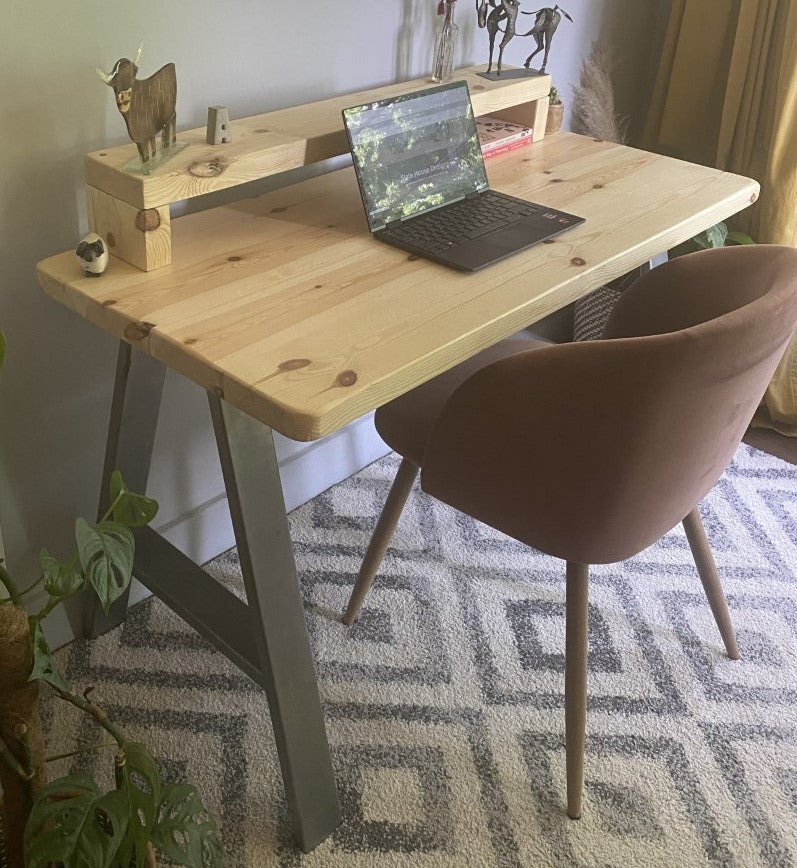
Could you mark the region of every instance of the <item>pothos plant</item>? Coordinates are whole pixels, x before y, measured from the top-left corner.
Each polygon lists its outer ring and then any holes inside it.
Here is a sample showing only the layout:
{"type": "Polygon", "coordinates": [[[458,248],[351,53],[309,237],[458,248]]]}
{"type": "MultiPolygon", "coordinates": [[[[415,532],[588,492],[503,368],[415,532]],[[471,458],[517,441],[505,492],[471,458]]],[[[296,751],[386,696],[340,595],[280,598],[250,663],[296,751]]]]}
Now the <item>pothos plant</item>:
{"type": "Polygon", "coordinates": [[[725,222],[720,222],[686,241],[668,252],[671,258],[702,250],[742,244],[755,244],[755,240],[745,233],[734,230],[730,230],[725,222]]]}
{"type": "MultiPolygon", "coordinates": [[[[27,671],[15,686],[13,674],[3,681],[5,709],[0,724],[0,761],[3,765],[7,833],[9,812],[28,812],[23,841],[5,840],[12,864],[43,868],[55,864],[70,868],[137,868],[155,865],[155,849],[175,863],[198,868],[215,868],[222,864],[221,847],[216,825],[193,785],[164,783],[152,754],[145,745],[131,739],[90,696],[91,687],[80,695],[57,669],[41,623],[59,604],[87,588],[95,594],[105,613],[131,582],[134,556],[133,528],[145,526],[155,517],[159,506],[155,500],[130,491],[117,470],[110,477],[109,508],[96,525],[78,517],[75,527],[75,550],[69,559],[61,561],[44,548],[39,554],[40,577],[21,591],[0,559],[0,582],[8,595],[0,600],[4,629],[10,633],[9,624],[16,624],[17,645],[2,646],[11,661],[0,658],[0,667],[27,671]],[[37,707],[39,685],[47,684],[57,696],[93,718],[112,738],[116,748],[114,759],[114,788],[104,793],[87,774],[72,773],[46,784],[41,749],[32,735],[41,730],[37,707]],[[25,596],[42,584],[48,599],[37,613],[25,615],[25,596]],[[13,787],[14,776],[22,783],[18,790],[13,787]]],[[[4,361],[6,344],[0,331],[0,368],[4,361]]]]}
{"type": "Polygon", "coordinates": [[[755,243],[753,239],[745,233],[738,231],[729,229],[726,223],[721,222],[691,238],[691,242],[697,249],[708,249],[732,245],[746,245],[755,243]]]}

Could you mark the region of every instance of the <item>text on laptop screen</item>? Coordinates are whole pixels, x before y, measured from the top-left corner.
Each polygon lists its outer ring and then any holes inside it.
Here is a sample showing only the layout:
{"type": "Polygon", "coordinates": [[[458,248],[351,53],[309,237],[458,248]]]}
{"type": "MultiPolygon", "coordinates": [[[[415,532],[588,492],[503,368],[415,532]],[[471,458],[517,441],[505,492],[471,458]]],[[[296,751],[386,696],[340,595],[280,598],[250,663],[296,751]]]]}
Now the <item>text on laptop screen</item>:
{"type": "Polygon", "coordinates": [[[487,181],[467,86],[460,82],[343,110],[356,169],[371,229],[379,228],[391,222],[461,198],[487,188],[487,181]]]}

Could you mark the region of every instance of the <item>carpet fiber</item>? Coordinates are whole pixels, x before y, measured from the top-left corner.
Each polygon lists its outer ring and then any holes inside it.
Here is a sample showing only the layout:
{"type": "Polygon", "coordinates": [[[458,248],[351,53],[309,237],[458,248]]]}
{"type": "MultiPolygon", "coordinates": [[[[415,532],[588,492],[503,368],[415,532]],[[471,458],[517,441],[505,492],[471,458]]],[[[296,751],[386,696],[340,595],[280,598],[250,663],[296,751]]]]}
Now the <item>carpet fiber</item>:
{"type": "MultiPolygon", "coordinates": [[[[128,731],[152,747],[167,778],[194,781],[220,824],[228,866],[701,866],[791,866],[797,863],[797,483],[794,468],[743,445],[731,467],[701,508],[723,579],[742,654],[737,663],[726,657],[680,527],[626,564],[597,567],[591,573],[588,731],[584,814],[579,822],[566,818],[563,691],[564,566],[414,491],[360,621],[349,630],[338,619],[398,461],[392,455],[292,512],[290,519],[342,805],[343,824],[309,856],[298,853],[291,841],[264,693],[158,602],[150,599],[131,610],[123,626],[92,643],[80,641],[59,652],[59,662],[78,686],[97,685],[94,695],[128,731]]],[[[46,705],[51,754],[99,740],[97,729],[60,702],[46,705]]],[[[234,550],[214,560],[207,568],[231,587],[241,586],[234,550]]],[[[59,762],[54,775],[75,767],[109,770],[113,751],[59,762]]]]}

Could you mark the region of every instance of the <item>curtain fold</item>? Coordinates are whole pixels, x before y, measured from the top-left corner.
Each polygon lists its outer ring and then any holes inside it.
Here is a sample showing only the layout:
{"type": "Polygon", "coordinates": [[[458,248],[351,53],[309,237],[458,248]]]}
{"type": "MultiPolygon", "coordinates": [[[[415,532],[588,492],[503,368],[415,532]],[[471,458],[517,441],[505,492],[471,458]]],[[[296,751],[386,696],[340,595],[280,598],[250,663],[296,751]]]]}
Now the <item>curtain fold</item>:
{"type": "MultiPolygon", "coordinates": [[[[760,201],[734,218],[733,225],[747,232],[759,242],[797,246],[797,0],[673,0],[657,77],[642,136],[642,147],[758,179],[761,185],[760,201]]],[[[768,389],[756,422],[797,437],[797,338],[796,334],[768,389]]]]}

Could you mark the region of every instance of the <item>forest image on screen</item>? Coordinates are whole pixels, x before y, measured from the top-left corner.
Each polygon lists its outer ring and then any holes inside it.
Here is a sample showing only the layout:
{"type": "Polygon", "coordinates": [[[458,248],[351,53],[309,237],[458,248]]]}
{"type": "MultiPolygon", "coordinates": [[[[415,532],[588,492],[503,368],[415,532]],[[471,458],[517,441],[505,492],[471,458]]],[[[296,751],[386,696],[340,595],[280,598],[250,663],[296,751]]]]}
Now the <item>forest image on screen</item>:
{"type": "Polygon", "coordinates": [[[423,91],[398,98],[385,104],[373,103],[348,109],[344,112],[359,180],[372,229],[446,203],[486,188],[487,182],[467,88],[463,85],[423,91]]]}

